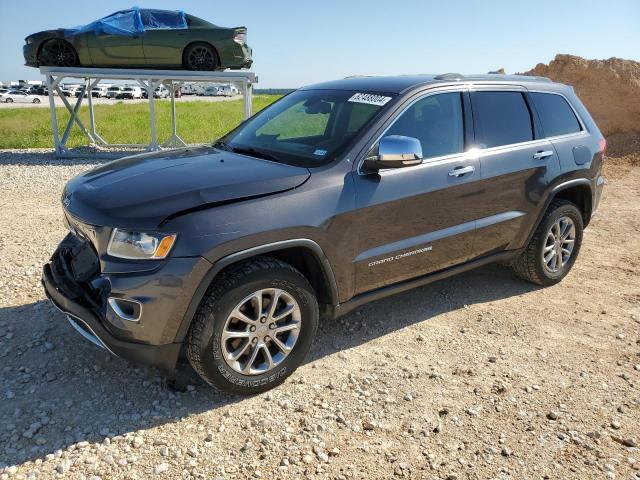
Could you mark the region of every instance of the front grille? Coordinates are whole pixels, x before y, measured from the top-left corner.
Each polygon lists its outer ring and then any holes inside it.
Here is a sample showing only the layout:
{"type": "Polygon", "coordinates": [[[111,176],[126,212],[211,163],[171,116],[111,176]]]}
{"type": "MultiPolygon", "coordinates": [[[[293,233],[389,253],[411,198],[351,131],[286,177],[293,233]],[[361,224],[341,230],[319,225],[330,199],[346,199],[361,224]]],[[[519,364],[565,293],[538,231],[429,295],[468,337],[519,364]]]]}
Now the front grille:
{"type": "Polygon", "coordinates": [[[98,257],[91,244],[72,236],[68,236],[52,257],[50,265],[54,281],[64,296],[81,304],[86,307],[95,308],[101,306],[101,292],[92,285],[92,280],[100,275],[100,266],[98,257]]]}

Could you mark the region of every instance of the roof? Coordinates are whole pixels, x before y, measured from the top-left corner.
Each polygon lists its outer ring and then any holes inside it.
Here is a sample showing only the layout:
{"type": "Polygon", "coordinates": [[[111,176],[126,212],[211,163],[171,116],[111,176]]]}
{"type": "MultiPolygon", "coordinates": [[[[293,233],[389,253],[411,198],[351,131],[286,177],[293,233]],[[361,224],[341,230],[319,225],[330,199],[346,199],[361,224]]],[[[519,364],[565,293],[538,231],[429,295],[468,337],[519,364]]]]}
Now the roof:
{"type": "Polygon", "coordinates": [[[539,77],[520,75],[486,74],[463,75],[455,73],[438,74],[430,74],[387,76],[353,76],[342,79],[307,86],[303,89],[365,90],[374,92],[403,93],[408,90],[421,86],[462,82],[473,82],[506,83],[518,84],[523,82],[549,86],[554,83],[549,79],[545,77],[539,77]]]}

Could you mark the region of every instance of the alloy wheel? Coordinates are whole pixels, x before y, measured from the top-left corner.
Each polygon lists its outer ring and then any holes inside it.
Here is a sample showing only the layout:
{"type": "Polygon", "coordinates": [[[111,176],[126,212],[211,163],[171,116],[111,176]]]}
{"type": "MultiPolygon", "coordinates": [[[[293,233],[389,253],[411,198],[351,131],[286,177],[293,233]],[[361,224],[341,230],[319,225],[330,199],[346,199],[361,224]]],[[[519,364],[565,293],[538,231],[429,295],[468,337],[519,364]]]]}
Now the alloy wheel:
{"type": "Polygon", "coordinates": [[[76,55],[74,50],[67,42],[54,40],[45,43],[40,54],[40,64],[50,66],[72,67],[76,65],[76,55]]]}
{"type": "Polygon", "coordinates": [[[221,344],[224,360],[230,368],[244,375],[256,375],[263,374],[275,368],[287,358],[297,342],[301,326],[301,310],[293,296],[284,290],[273,288],[259,290],[244,298],[232,311],[225,323],[221,337],[221,344]]]}
{"type": "Polygon", "coordinates": [[[542,253],[542,257],[544,268],[549,272],[555,274],[564,268],[570,260],[575,245],[576,229],[575,225],[572,219],[566,216],[562,216],[553,223],[548,231],[542,253]]]}
{"type": "Polygon", "coordinates": [[[195,70],[213,70],[215,64],[215,60],[213,52],[209,48],[205,46],[196,46],[190,50],[188,56],[188,64],[190,69],[195,70]]]}

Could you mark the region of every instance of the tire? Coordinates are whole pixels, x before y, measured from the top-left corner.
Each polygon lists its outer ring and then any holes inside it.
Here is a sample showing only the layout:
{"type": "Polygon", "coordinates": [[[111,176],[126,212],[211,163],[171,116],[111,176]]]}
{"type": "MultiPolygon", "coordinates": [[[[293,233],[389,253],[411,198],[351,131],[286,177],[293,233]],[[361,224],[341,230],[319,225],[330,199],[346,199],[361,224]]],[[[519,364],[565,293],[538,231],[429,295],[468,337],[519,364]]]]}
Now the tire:
{"type": "Polygon", "coordinates": [[[45,66],[72,67],[78,66],[78,56],[73,46],[66,41],[61,39],[52,39],[46,41],[40,48],[38,55],[38,66],[45,66]]]}
{"type": "Polygon", "coordinates": [[[550,205],[531,239],[523,252],[513,263],[512,267],[518,277],[533,283],[543,286],[550,286],[559,282],[568,274],[576,260],[580,250],[583,236],[583,219],[581,213],[573,203],[565,200],[554,200],[550,205]],[[571,239],[568,235],[566,240],[562,240],[563,235],[554,235],[554,232],[562,231],[563,219],[569,219],[563,225],[569,225],[572,221],[574,231],[573,240],[569,243],[571,239]],[[571,245],[573,246],[565,261],[563,252],[571,245]],[[561,238],[552,249],[553,240],[550,236],[561,238]],[[552,253],[559,250],[562,258],[559,262],[557,257],[552,253]],[[551,265],[545,261],[545,255],[551,255],[551,265]],[[559,229],[552,230],[556,225],[560,225],[559,229]]]}
{"type": "Polygon", "coordinates": [[[188,46],[184,52],[183,57],[183,62],[185,69],[197,71],[214,71],[219,69],[219,62],[218,57],[214,49],[209,45],[203,42],[197,42],[188,46]]]}
{"type": "Polygon", "coordinates": [[[270,257],[258,257],[239,264],[226,273],[210,287],[193,320],[186,338],[186,351],[189,362],[202,379],[210,385],[229,394],[249,395],[263,392],[280,384],[303,362],[309,350],[317,329],[319,316],[318,305],[313,288],[300,272],[288,264],[270,257]],[[286,314],[282,319],[271,320],[271,302],[265,304],[266,294],[254,295],[259,292],[274,292],[272,298],[281,298],[277,302],[273,313],[286,314]],[[226,360],[228,354],[240,352],[238,361],[226,360]],[[275,338],[282,345],[291,347],[287,354],[277,346],[275,338]],[[274,366],[268,369],[265,348],[274,366]],[[237,312],[241,312],[245,308],[243,316],[252,322],[240,320],[237,312]],[[247,338],[233,338],[238,330],[247,338]],[[288,328],[286,332],[278,333],[280,328],[288,328]]]}
{"type": "Polygon", "coordinates": [[[36,99],[33,99],[32,103],[37,104],[41,103],[40,102],[40,99],[38,98],[34,98],[36,99]]]}
{"type": "Polygon", "coordinates": [[[9,98],[8,97],[5,101],[5,103],[13,103],[13,99],[9,98]]]}

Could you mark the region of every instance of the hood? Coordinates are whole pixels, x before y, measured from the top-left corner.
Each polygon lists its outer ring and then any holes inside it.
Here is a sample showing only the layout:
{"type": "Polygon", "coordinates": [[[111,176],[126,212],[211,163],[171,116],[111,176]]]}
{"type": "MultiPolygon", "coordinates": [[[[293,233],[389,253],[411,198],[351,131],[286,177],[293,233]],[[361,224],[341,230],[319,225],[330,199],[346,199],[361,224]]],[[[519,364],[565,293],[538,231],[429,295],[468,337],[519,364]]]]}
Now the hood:
{"type": "Polygon", "coordinates": [[[33,39],[40,39],[56,37],[60,37],[60,38],[64,37],[64,29],[61,28],[57,29],[46,30],[34,33],[33,33],[24,38],[25,40],[30,38],[33,39]]]}
{"type": "Polygon", "coordinates": [[[223,151],[208,146],[144,154],[119,159],[79,175],[68,182],[65,188],[62,201],[66,211],[80,220],[93,225],[142,229],[155,229],[169,216],[204,206],[214,206],[219,203],[272,194],[292,189],[304,183],[311,173],[306,169],[223,151]]]}

